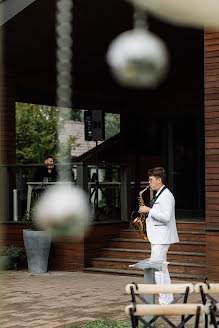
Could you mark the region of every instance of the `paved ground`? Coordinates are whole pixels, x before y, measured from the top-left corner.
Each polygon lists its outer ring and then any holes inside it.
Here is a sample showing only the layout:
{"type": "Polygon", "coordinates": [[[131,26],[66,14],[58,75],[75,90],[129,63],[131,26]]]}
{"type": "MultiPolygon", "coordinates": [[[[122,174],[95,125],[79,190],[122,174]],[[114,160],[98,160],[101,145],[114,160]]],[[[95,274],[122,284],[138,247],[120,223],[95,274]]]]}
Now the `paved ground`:
{"type": "MultiPolygon", "coordinates": [[[[129,319],[124,312],[124,307],[130,303],[130,296],[125,293],[125,285],[134,281],[138,283],[143,283],[142,278],[89,273],[75,272],[54,272],[43,274],[34,275],[24,271],[9,271],[0,274],[1,278],[2,292],[0,312],[1,318],[0,328],[4,328],[15,327],[19,328],[26,327],[59,328],[70,327],[75,324],[79,325],[92,320],[105,318],[114,320],[129,321],[129,319]]],[[[189,303],[201,303],[200,295],[192,294],[189,298],[189,303]]],[[[187,324],[186,327],[194,327],[194,324],[187,324]]],[[[173,281],[173,283],[178,283],[181,281],[173,281]]],[[[202,323],[200,327],[205,327],[202,323]]],[[[174,318],[175,322],[179,320],[174,318]]]]}

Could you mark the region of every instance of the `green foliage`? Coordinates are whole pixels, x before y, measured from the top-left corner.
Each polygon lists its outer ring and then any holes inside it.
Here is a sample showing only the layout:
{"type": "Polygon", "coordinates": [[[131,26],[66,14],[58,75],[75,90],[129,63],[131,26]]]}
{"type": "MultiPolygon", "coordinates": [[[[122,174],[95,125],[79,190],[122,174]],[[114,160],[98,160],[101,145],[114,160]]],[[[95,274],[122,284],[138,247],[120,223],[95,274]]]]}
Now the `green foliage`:
{"type": "Polygon", "coordinates": [[[0,249],[0,270],[17,269],[20,264],[21,264],[22,260],[24,257],[24,253],[23,248],[12,245],[7,245],[9,246],[2,246],[0,249]]]}
{"type": "Polygon", "coordinates": [[[29,209],[31,210],[29,211],[26,210],[24,216],[22,218],[22,222],[26,225],[32,230],[36,231],[40,230],[38,226],[36,224],[33,217],[33,209],[29,209]]]}
{"type": "Polygon", "coordinates": [[[84,119],[84,115],[83,110],[75,110],[75,109],[71,111],[71,120],[75,121],[79,121],[82,122],[84,119]]]}
{"type": "Polygon", "coordinates": [[[17,163],[21,164],[24,163],[42,163],[46,154],[53,156],[56,154],[57,128],[58,110],[56,107],[45,106],[30,104],[20,103],[16,103],[16,155],[17,163]]]}
{"type": "Polygon", "coordinates": [[[4,246],[0,248],[0,255],[3,256],[15,257],[19,256],[23,254],[23,248],[12,245],[8,245],[10,246],[4,246]]]}
{"type": "MultiPolygon", "coordinates": [[[[16,103],[16,158],[17,164],[26,164],[43,163],[45,156],[50,155],[57,159],[58,156],[61,161],[65,161],[71,159],[70,152],[72,147],[78,147],[77,141],[77,137],[73,136],[69,138],[68,142],[64,145],[58,145],[62,147],[57,147],[58,142],[58,119],[60,110],[62,111],[62,119],[59,123],[59,128],[64,124],[65,120],[83,121],[83,110],[71,110],[69,115],[69,109],[60,109],[56,108],[58,107],[23,103],[16,103]],[[57,154],[57,148],[60,150],[61,154],[57,154]]],[[[105,128],[106,140],[120,132],[120,115],[109,113],[105,113],[105,128]]]]}
{"type": "Polygon", "coordinates": [[[120,116],[119,114],[105,113],[105,138],[106,140],[119,133],[120,131],[120,116]]]}
{"type": "Polygon", "coordinates": [[[80,326],[74,325],[76,326],[71,326],[70,328],[105,328],[130,328],[132,327],[130,322],[123,322],[119,321],[103,320],[94,320],[96,321],[92,321],[80,326]]]}
{"type": "Polygon", "coordinates": [[[85,326],[87,327],[85,328],[131,328],[131,323],[129,322],[114,321],[104,320],[96,320],[98,321],[91,322],[85,326]]]}
{"type": "Polygon", "coordinates": [[[65,162],[70,162],[71,160],[71,151],[72,147],[74,150],[75,148],[80,146],[81,145],[77,143],[78,137],[74,136],[70,136],[68,140],[65,144],[60,142],[59,143],[59,148],[58,146],[59,152],[58,156],[60,159],[60,161],[65,162]]]}
{"type": "Polygon", "coordinates": [[[70,151],[71,153],[71,147],[75,147],[79,146],[76,142],[78,138],[73,136],[69,138],[68,142],[64,145],[62,144],[58,144],[58,128],[64,127],[65,120],[69,120],[70,118],[75,121],[83,121],[83,110],[72,110],[50,106],[22,103],[16,103],[16,158],[17,164],[25,164],[43,163],[45,156],[50,155],[57,159],[58,156],[61,161],[71,160],[70,151]],[[62,114],[62,118],[59,122],[59,117],[60,111],[62,114]],[[60,154],[56,154],[59,148],[60,154]]]}
{"type": "MultiPolygon", "coordinates": [[[[106,320],[96,320],[87,323],[83,325],[76,325],[69,327],[72,328],[131,328],[132,326],[130,320],[129,322],[125,322],[114,320],[116,321],[106,320]]],[[[163,324],[156,324],[155,322],[155,327],[158,328],[166,328],[167,326],[163,324]]],[[[139,328],[143,328],[143,324],[141,323],[139,323],[139,328]]]]}

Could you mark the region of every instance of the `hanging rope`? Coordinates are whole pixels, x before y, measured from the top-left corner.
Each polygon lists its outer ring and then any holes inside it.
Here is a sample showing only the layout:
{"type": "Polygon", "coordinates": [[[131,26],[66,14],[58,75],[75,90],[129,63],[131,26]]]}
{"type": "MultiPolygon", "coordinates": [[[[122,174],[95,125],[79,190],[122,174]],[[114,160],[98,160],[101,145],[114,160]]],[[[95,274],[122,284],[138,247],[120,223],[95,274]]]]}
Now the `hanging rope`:
{"type": "MultiPolygon", "coordinates": [[[[73,41],[72,34],[73,0],[57,0],[56,5],[56,67],[57,77],[56,100],[57,106],[59,107],[58,130],[58,138],[59,142],[58,153],[58,161],[67,164],[64,159],[66,154],[65,149],[60,143],[60,135],[64,133],[64,123],[70,120],[71,116],[72,100],[72,73],[73,41]]],[[[58,180],[71,180],[71,164],[60,167],[58,165],[58,180]]]]}

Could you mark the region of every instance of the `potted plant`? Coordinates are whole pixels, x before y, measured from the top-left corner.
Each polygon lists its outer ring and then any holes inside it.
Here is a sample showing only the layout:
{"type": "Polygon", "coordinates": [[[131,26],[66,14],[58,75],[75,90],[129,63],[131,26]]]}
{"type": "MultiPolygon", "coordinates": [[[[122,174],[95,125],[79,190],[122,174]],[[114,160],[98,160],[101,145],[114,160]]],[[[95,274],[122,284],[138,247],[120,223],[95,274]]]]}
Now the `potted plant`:
{"type": "Polygon", "coordinates": [[[1,268],[4,269],[17,269],[21,262],[21,260],[23,256],[23,248],[12,245],[7,245],[9,246],[3,246],[0,248],[0,252],[1,268]]]}
{"type": "Polygon", "coordinates": [[[30,228],[28,229],[23,229],[23,236],[26,253],[27,256],[28,270],[31,273],[44,273],[48,271],[48,261],[51,244],[51,239],[50,234],[46,231],[41,231],[37,226],[33,218],[33,209],[29,210],[31,211],[27,211],[21,221],[30,228]]]}

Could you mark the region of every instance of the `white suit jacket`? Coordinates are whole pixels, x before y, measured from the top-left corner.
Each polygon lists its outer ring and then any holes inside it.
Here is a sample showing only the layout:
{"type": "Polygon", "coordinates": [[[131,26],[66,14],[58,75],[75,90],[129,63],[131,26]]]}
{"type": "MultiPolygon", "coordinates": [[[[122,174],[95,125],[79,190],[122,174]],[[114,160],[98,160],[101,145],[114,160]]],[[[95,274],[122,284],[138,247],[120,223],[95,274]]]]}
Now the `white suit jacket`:
{"type": "Polygon", "coordinates": [[[179,242],[178,233],[177,234],[175,215],[175,200],[173,195],[167,187],[160,195],[155,202],[153,206],[149,212],[148,216],[146,220],[147,235],[149,240],[151,244],[170,244],[179,242]]]}

